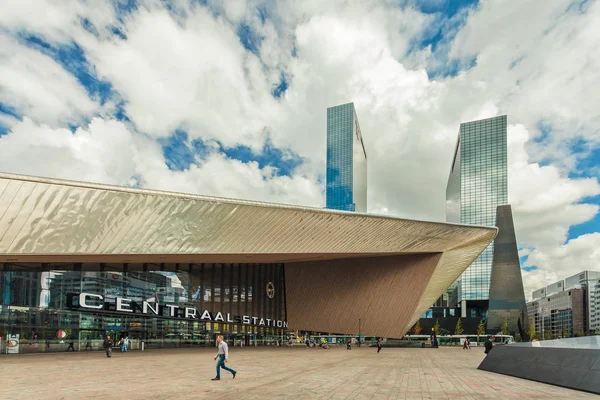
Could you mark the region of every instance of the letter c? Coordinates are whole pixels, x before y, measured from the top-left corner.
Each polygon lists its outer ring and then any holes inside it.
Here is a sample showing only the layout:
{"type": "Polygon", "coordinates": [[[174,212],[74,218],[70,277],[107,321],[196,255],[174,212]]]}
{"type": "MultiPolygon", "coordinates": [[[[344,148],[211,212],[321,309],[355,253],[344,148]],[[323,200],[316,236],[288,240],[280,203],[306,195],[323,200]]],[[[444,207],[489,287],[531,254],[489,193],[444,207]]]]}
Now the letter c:
{"type": "Polygon", "coordinates": [[[99,305],[91,305],[86,302],[87,298],[95,298],[101,301],[103,300],[103,296],[96,294],[84,293],[80,293],[79,298],[79,303],[82,308],[98,309],[102,309],[103,308],[103,304],[99,305]]]}

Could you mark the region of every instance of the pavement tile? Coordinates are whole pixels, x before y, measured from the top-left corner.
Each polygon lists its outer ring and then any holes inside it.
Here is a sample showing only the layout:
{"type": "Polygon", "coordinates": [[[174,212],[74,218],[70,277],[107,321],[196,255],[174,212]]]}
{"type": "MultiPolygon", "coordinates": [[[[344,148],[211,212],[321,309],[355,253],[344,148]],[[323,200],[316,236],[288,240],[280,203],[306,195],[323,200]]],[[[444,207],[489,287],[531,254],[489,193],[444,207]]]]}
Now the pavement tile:
{"type": "Polygon", "coordinates": [[[209,381],[214,375],[214,349],[179,349],[121,353],[115,352],[110,360],[100,352],[54,354],[0,355],[0,400],[35,399],[59,400],[82,399],[143,399],[170,400],[205,399],[365,399],[570,399],[599,398],[591,394],[503,375],[477,370],[477,366],[485,356],[482,349],[467,351],[454,348],[426,349],[398,349],[386,348],[379,354],[372,348],[355,348],[351,352],[335,347],[329,350],[298,348],[230,348],[230,366],[239,372],[235,380],[224,370],[220,382],[209,381]]]}

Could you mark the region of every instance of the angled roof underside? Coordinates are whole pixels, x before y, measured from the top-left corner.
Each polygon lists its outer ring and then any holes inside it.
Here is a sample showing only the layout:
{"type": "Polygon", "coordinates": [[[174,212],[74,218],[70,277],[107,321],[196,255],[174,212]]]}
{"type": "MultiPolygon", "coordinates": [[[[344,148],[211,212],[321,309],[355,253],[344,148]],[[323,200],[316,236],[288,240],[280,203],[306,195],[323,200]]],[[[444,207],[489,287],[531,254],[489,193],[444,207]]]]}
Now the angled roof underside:
{"type": "Polygon", "coordinates": [[[90,259],[119,261],[119,257],[130,256],[142,260],[159,255],[162,261],[190,259],[190,263],[202,256],[244,256],[245,262],[277,262],[316,259],[361,257],[399,254],[449,252],[444,257],[459,263],[462,272],[467,266],[462,258],[474,258],[493,240],[497,229],[436,223],[318,209],[210,197],[4,174],[0,174],[0,261],[27,261],[39,256],[85,256],[90,259]]]}

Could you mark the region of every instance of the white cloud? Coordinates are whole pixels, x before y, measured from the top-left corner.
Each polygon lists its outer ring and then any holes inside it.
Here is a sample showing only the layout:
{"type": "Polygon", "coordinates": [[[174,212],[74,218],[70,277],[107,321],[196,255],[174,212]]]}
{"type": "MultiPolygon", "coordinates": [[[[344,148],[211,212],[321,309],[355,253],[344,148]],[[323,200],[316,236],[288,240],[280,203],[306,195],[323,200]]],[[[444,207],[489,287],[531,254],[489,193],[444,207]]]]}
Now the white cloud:
{"type": "Polygon", "coordinates": [[[463,60],[475,56],[477,65],[469,74],[471,78],[486,81],[488,88],[485,95],[497,102],[503,111],[509,113],[510,121],[524,124],[535,138],[541,134],[535,127],[541,121],[552,128],[552,134],[541,144],[529,143],[529,150],[536,159],[549,158],[562,168],[573,169],[578,155],[571,153],[568,142],[581,137],[596,146],[600,141],[600,120],[596,106],[600,101],[600,91],[591,89],[600,87],[600,54],[597,50],[600,45],[600,26],[596,23],[600,17],[600,2],[588,2],[580,7],[577,3],[569,0],[559,0],[551,2],[539,1],[517,2],[484,1],[470,14],[464,27],[459,33],[452,45],[451,56],[463,60]]]}
{"type": "Polygon", "coordinates": [[[562,245],[566,241],[568,230],[571,225],[582,223],[594,217],[600,208],[594,204],[577,204],[582,199],[600,194],[600,185],[596,178],[578,179],[571,179],[563,175],[557,167],[551,165],[543,166],[530,162],[525,146],[529,139],[529,134],[523,125],[511,125],[508,130],[509,180],[509,201],[512,205],[515,218],[519,241],[524,244],[535,247],[540,251],[562,245]]]}
{"type": "Polygon", "coordinates": [[[542,266],[538,269],[523,273],[526,297],[531,298],[531,292],[549,284],[576,274],[584,270],[600,270],[600,233],[596,232],[579,236],[580,237],[571,240],[563,245],[551,247],[545,251],[533,251],[529,256],[529,262],[533,264],[542,266]]]}
{"type": "Polygon", "coordinates": [[[172,171],[168,169],[157,142],[131,130],[119,121],[94,118],[87,127],[81,127],[74,133],[67,129],[53,129],[26,119],[14,125],[8,134],[0,137],[0,171],[39,176],[122,185],[130,184],[133,178],[142,181],[146,188],[246,199],[317,206],[323,206],[322,191],[314,176],[300,168],[292,177],[275,175],[270,167],[260,168],[256,162],[246,163],[227,158],[221,153],[211,151],[205,160],[199,160],[184,171],[172,171]]]}
{"type": "Polygon", "coordinates": [[[17,112],[56,127],[66,123],[77,123],[81,121],[82,117],[90,114],[99,108],[98,104],[89,98],[85,90],[79,83],[76,78],[64,69],[50,57],[26,47],[7,35],[0,34],[0,102],[7,104],[15,108],[17,112]]]}
{"type": "Polygon", "coordinates": [[[270,86],[261,70],[260,62],[256,57],[244,50],[231,26],[221,20],[215,20],[208,11],[199,7],[188,19],[183,26],[172,18],[165,10],[142,10],[129,19],[126,28],[127,40],[96,41],[90,40],[85,45],[91,60],[95,65],[100,76],[110,81],[126,102],[125,109],[129,117],[139,130],[156,137],[167,137],[175,129],[184,128],[191,136],[218,139],[229,146],[241,141],[258,148],[264,141],[264,128],[268,124],[264,116],[277,103],[270,94],[270,86]]]}
{"type": "Polygon", "coordinates": [[[67,129],[55,129],[36,123],[27,117],[21,122],[15,124],[7,135],[0,137],[0,171],[11,172],[37,176],[43,176],[124,185],[136,172],[135,160],[138,155],[138,147],[133,135],[122,122],[93,118],[88,127],[80,127],[74,133],[67,129]]]}

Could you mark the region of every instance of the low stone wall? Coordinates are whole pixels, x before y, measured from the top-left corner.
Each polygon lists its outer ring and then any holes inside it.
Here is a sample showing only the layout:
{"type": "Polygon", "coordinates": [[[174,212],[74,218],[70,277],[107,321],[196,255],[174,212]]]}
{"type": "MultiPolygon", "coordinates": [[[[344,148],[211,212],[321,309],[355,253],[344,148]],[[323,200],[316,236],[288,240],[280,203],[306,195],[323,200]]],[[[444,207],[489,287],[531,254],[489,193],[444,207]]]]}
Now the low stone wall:
{"type": "Polygon", "coordinates": [[[478,369],[550,384],[590,392],[600,394],[600,350],[592,349],[578,349],[531,347],[506,346],[495,346],[480,365],[478,369]]]}

